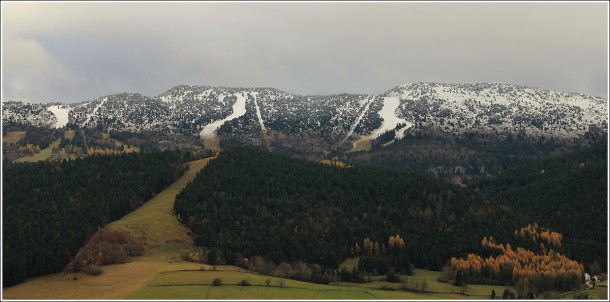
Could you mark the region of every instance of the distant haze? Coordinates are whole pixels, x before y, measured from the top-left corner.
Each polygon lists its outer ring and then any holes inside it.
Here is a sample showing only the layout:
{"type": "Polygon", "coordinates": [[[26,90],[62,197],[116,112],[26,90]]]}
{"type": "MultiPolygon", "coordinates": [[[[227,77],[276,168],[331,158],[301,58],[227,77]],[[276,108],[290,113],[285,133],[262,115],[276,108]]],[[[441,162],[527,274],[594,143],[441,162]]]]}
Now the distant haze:
{"type": "Polygon", "coordinates": [[[239,87],[272,87],[300,95],[348,93],[380,94],[398,85],[414,82],[464,83],[497,82],[608,97],[608,2],[506,3],[377,3],[263,3],[149,2],[145,3],[65,2],[2,2],[2,101],[17,100],[31,102],[79,102],[119,92],[137,92],[149,96],[155,96],[174,86],[181,84],[239,87]]]}

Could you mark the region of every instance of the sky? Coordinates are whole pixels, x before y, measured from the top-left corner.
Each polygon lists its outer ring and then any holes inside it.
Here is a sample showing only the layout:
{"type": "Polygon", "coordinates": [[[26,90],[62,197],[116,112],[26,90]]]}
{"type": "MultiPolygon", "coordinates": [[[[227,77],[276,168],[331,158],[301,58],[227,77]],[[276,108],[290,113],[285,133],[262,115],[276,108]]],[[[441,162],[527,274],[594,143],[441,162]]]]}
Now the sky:
{"type": "Polygon", "coordinates": [[[261,2],[22,2],[2,1],[2,101],[13,100],[36,103],[89,101],[105,95],[124,92],[136,92],[148,96],[156,96],[177,85],[244,87],[273,87],[293,94],[320,95],[344,93],[381,94],[396,86],[413,82],[460,83],[498,82],[606,97],[608,93],[608,4],[604,2],[459,2],[352,2],[316,3],[261,2]]]}

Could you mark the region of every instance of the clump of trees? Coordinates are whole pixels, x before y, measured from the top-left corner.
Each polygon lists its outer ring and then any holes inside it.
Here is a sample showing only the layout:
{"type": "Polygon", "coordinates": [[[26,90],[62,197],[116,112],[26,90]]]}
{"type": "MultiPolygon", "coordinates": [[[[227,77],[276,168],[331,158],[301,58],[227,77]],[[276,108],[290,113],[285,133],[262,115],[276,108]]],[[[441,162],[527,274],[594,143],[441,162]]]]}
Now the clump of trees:
{"type": "Polygon", "coordinates": [[[396,273],[404,275],[412,275],[412,264],[407,252],[406,246],[404,240],[397,234],[389,236],[387,245],[383,243],[376,242],[366,238],[363,240],[362,249],[357,242],[352,248],[353,256],[359,256],[358,267],[359,270],[374,275],[383,275],[388,274],[388,281],[393,282],[399,282],[396,273]]]}
{"type": "MultiPolygon", "coordinates": [[[[473,283],[506,284],[514,285],[519,281],[528,284],[538,292],[542,292],[546,290],[569,290],[578,288],[584,273],[584,268],[582,264],[569,258],[562,254],[551,249],[547,250],[542,245],[539,253],[520,247],[513,249],[510,244],[496,243],[493,237],[484,237],[481,242],[482,247],[488,248],[488,252],[496,253],[497,256],[482,257],[473,253],[469,253],[466,258],[458,258],[452,257],[450,261],[450,269],[455,275],[454,281],[457,286],[467,282],[473,283]]],[[[543,234],[548,234],[548,240],[560,246],[561,234],[546,229],[543,234]]],[[[520,230],[537,230],[531,224],[520,230]]]]}
{"type": "MultiPolygon", "coordinates": [[[[123,231],[110,231],[106,229],[99,229],[77,253],[70,263],[66,266],[65,271],[72,272],[82,271],[89,272],[93,271],[87,268],[104,265],[125,263],[129,261],[130,257],[139,256],[143,255],[144,251],[144,245],[128,233],[123,231]]],[[[95,273],[97,270],[93,270],[95,273]]]]}

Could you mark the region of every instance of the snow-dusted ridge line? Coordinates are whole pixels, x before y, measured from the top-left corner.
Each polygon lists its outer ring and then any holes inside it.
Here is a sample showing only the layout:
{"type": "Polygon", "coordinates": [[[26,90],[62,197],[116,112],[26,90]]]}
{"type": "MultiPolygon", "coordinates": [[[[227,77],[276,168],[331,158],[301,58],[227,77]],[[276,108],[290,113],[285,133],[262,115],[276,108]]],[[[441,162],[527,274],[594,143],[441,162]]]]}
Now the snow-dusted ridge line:
{"type": "MultiPolygon", "coordinates": [[[[403,137],[411,125],[417,128],[433,127],[446,133],[461,135],[467,132],[487,132],[505,135],[518,132],[534,136],[577,138],[588,133],[595,136],[608,134],[608,99],[580,94],[545,90],[537,88],[495,83],[463,84],[442,84],[421,82],[397,86],[382,95],[356,95],[346,94],[310,97],[298,96],[272,88],[226,88],[185,85],[177,86],[156,97],[150,97],[127,93],[104,96],[92,101],[69,105],[70,111],[68,125],[78,125],[88,128],[134,132],[149,131],[180,132],[195,136],[207,135],[214,136],[218,127],[236,127],[227,130],[244,143],[255,141],[262,129],[265,138],[267,131],[297,135],[305,133],[314,135],[330,147],[362,138],[369,139],[386,131],[395,131],[397,139],[403,137]],[[223,124],[232,113],[238,113],[234,106],[235,101],[240,94],[247,106],[254,104],[242,118],[247,117],[246,122],[223,124]],[[397,123],[405,123],[404,127],[396,129],[397,123]]],[[[3,104],[3,121],[46,127],[60,127],[65,124],[60,112],[51,112],[48,107],[56,105],[62,108],[61,103],[45,104],[23,104],[23,102],[8,101],[3,104]]]]}
{"type": "MultiPolygon", "coordinates": [[[[205,126],[200,133],[200,136],[202,139],[215,137],[218,129],[226,122],[242,116],[246,113],[246,102],[247,98],[242,94],[235,94],[237,99],[232,108],[233,112],[230,115],[223,119],[215,121],[205,126]]],[[[226,96],[219,96],[219,100],[224,99],[226,96]]]]}

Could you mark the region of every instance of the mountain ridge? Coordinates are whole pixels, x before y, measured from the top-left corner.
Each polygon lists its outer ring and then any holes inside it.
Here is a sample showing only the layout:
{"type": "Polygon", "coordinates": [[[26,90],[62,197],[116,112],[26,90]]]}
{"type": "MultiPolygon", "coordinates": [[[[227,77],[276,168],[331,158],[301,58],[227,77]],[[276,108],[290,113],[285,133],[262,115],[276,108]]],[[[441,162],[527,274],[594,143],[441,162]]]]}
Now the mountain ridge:
{"type": "Polygon", "coordinates": [[[524,133],[535,136],[566,138],[578,138],[588,132],[607,133],[607,99],[580,94],[555,91],[526,86],[496,83],[452,84],[415,82],[397,86],[379,95],[356,94],[310,95],[296,95],[271,87],[237,87],[177,85],[156,96],[151,97],[136,93],[120,93],[103,96],[88,102],[57,106],[69,111],[68,123],[58,123],[56,114],[48,110],[51,104],[30,104],[11,101],[3,103],[3,122],[25,123],[36,126],[49,127],[65,125],[101,129],[107,131],[178,131],[184,134],[203,136],[203,129],[214,123],[214,128],[205,132],[208,139],[213,135],[219,136],[221,142],[231,140],[241,142],[261,140],[262,132],[267,132],[276,141],[284,136],[305,137],[321,150],[330,150],[339,146],[345,149],[357,140],[364,138],[373,140],[385,133],[393,131],[397,139],[404,137],[405,131],[434,126],[445,132],[460,136],[469,131],[496,133],[524,133]]]}

